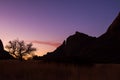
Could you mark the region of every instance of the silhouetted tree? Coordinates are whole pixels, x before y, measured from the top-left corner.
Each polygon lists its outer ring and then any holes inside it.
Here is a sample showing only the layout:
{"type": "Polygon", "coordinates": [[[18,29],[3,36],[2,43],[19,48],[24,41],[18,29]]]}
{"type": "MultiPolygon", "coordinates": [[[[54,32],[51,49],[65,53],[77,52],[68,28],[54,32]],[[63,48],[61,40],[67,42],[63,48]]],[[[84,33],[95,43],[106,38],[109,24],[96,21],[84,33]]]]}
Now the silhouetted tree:
{"type": "Polygon", "coordinates": [[[24,56],[33,52],[36,51],[36,48],[32,47],[34,45],[31,43],[27,44],[22,40],[23,41],[16,40],[12,40],[14,41],[9,41],[9,45],[6,45],[7,50],[8,48],[9,53],[16,57],[18,59],[23,60],[23,56],[24,56]]]}

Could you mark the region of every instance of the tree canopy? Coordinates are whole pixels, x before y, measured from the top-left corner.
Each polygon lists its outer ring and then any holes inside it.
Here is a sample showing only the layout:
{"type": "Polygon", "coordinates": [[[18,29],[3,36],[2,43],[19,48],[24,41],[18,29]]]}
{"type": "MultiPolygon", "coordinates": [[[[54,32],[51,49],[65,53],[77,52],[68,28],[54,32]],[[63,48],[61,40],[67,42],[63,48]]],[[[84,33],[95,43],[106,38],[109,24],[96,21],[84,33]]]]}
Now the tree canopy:
{"type": "Polygon", "coordinates": [[[14,57],[18,59],[23,60],[23,56],[25,56],[32,53],[32,52],[36,51],[36,48],[34,48],[32,43],[30,43],[26,44],[22,39],[22,41],[16,40],[12,40],[14,41],[9,41],[9,45],[6,45],[6,47],[10,54],[14,56],[14,57]]]}

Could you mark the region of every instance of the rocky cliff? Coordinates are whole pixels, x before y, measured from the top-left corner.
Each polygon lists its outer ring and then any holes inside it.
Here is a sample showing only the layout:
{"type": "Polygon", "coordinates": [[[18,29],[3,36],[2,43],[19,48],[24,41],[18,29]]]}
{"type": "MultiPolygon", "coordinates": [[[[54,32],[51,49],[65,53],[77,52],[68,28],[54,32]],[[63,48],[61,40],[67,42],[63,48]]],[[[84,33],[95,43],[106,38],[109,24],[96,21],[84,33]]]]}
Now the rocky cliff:
{"type": "Polygon", "coordinates": [[[56,58],[56,60],[58,60],[60,56],[60,60],[77,61],[82,62],[80,61],[87,62],[120,62],[120,12],[118,15],[112,23],[104,34],[97,38],[89,36],[83,33],[77,32],[73,35],[69,36],[63,43],[63,44],[56,49],[56,50],[43,56],[46,60],[48,58],[51,59],[56,58]]]}
{"type": "Polygon", "coordinates": [[[4,47],[2,41],[0,39],[0,59],[14,59],[13,56],[11,56],[8,52],[4,50],[4,47]]]}

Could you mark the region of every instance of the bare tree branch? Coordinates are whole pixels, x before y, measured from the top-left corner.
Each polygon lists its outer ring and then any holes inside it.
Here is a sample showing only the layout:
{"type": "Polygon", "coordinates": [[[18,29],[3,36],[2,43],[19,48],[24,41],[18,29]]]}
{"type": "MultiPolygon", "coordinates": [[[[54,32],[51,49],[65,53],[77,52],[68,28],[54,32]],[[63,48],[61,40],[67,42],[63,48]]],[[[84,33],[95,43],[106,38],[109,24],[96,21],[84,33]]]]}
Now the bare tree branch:
{"type": "Polygon", "coordinates": [[[14,41],[9,41],[9,45],[6,45],[6,49],[8,49],[9,53],[10,53],[16,57],[17,58],[21,60],[24,58],[22,57],[33,52],[36,51],[36,48],[32,47],[34,45],[32,43],[26,44],[25,43],[22,39],[22,41],[16,40],[12,40],[14,41]]]}

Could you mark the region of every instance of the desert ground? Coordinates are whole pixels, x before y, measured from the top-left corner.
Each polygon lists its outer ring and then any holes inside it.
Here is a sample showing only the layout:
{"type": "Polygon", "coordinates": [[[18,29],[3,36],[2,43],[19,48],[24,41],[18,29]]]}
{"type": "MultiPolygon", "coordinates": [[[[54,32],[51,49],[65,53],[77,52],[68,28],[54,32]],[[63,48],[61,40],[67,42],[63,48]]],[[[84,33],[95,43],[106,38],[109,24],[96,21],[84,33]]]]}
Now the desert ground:
{"type": "Polygon", "coordinates": [[[14,60],[1,60],[0,63],[0,80],[120,80],[120,64],[95,64],[91,66],[86,66],[88,65],[83,66],[76,64],[71,64],[59,63],[47,62],[43,62],[39,60],[22,61],[14,60]]]}

